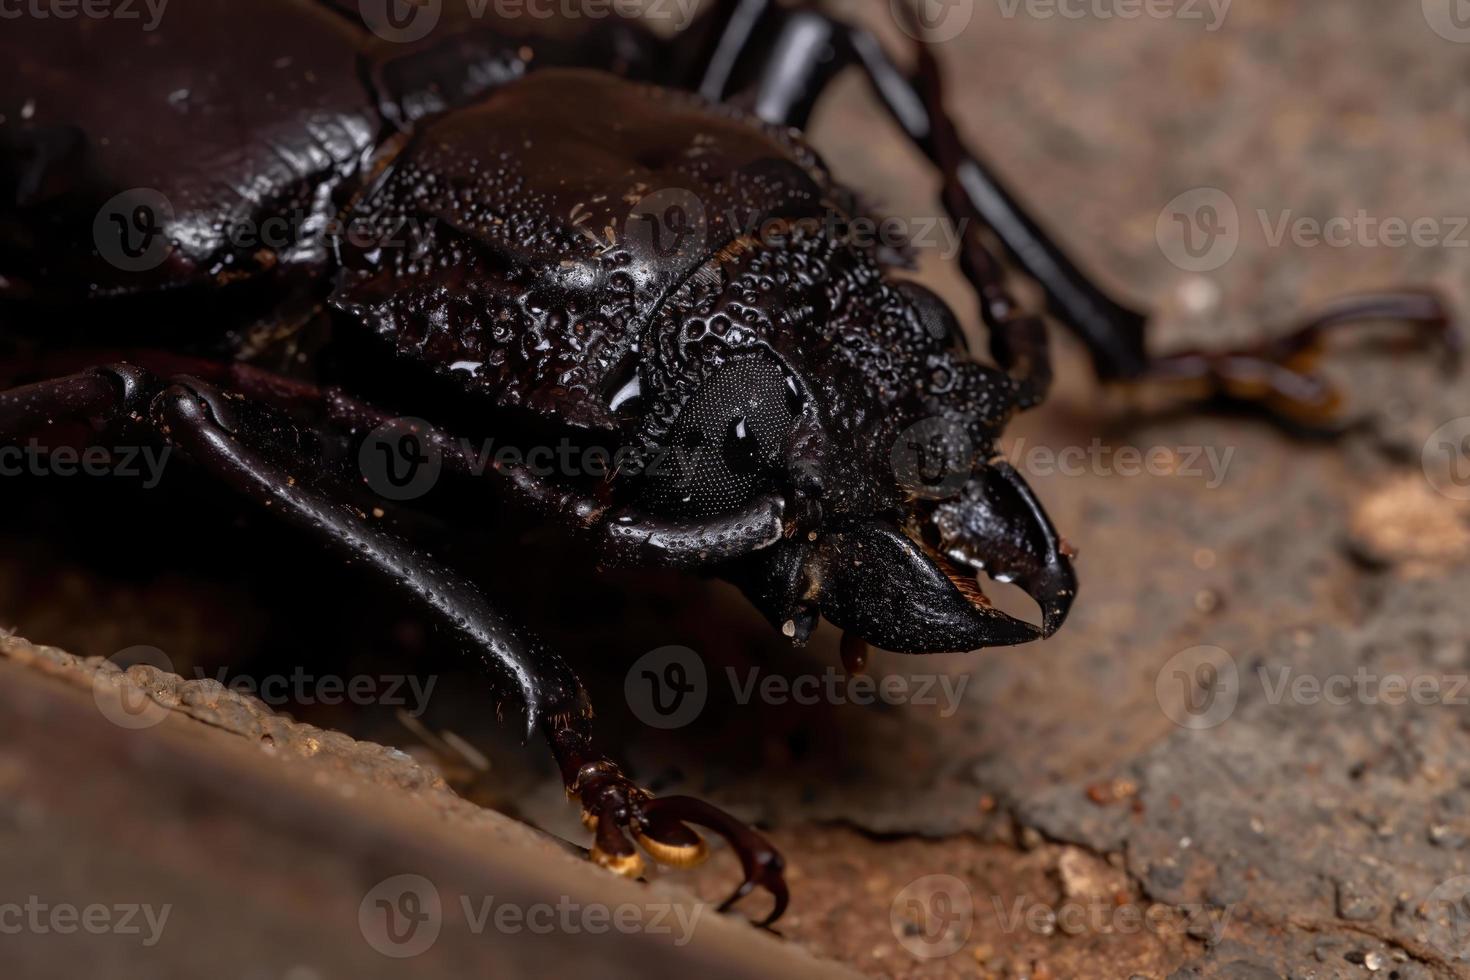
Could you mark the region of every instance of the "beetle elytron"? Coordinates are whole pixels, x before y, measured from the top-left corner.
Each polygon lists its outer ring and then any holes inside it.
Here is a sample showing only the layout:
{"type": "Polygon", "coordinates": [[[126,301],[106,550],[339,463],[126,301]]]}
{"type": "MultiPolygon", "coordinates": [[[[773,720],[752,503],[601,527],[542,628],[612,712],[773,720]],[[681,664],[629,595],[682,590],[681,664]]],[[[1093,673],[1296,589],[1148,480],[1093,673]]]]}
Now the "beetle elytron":
{"type": "Polygon", "coordinates": [[[1332,412],[1332,392],[1302,365],[1324,328],[1361,320],[1397,318],[1450,338],[1446,313],[1429,292],[1352,297],[1254,351],[1149,356],[1142,315],[1115,303],[1073,266],[963,143],[943,110],[939,68],[921,43],[916,72],[901,71],[872,36],[803,5],[720,0],[671,40],[630,21],[488,20],[482,6],[396,0],[193,0],[170,7],[154,32],[122,20],[21,18],[0,33],[0,294],[9,389],[0,394],[0,440],[17,441],[59,419],[86,420],[106,435],[164,440],[206,472],[383,577],[491,667],[549,743],[594,835],[593,858],[623,873],[638,874],[641,855],[683,865],[703,854],[695,823],[729,838],[746,872],[727,906],[759,885],[776,897],[769,924],[787,905],[779,854],[755,832],[698,799],[652,796],[632,784],[592,740],[592,709],[573,670],[459,575],[406,540],[336,460],[401,414],[417,417],[412,435],[441,452],[447,471],[533,505],[600,541],[605,562],[697,568],[735,581],[773,624],[801,643],[824,616],[853,637],[896,652],[956,651],[1042,639],[1061,627],[1076,592],[1071,556],[1029,488],[994,450],[1008,418],[1042,400],[1051,379],[1043,321],[1014,303],[984,231],[1044,287],[1052,314],[1086,342],[1100,376],[1110,380],[1178,379],[1306,421],[1332,412]],[[863,213],[797,133],[829,80],[847,65],[862,68],[889,114],[942,173],[945,210],[965,233],[961,259],[989,332],[993,367],[970,358],[953,314],[924,287],[891,277],[891,256],[829,231],[863,213]],[[503,463],[476,471],[451,436],[466,414],[504,442],[549,432],[633,448],[632,462],[595,481],[503,463]],[[995,609],[976,583],[980,571],[1026,590],[1042,609],[1039,627],[995,609]],[[96,348],[128,353],[83,366],[96,348]],[[286,236],[234,235],[276,224],[286,236]],[[362,235],[326,232],[344,218],[362,235]]]}

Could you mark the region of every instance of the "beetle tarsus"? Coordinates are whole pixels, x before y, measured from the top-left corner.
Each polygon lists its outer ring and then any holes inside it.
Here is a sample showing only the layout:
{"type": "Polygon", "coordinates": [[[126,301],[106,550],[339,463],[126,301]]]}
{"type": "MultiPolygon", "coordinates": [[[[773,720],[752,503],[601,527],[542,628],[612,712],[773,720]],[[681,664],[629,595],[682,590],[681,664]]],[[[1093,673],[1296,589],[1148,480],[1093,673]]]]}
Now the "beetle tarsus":
{"type": "Polygon", "coordinates": [[[784,860],[778,851],[762,836],[745,824],[724,811],[696,798],[684,796],[654,797],[644,805],[650,817],[667,817],[710,829],[721,836],[731,845],[742,865],[744,879],[734,892],[717,908],[721,913],[726,912],[758,886],[773,895],[774,905],[768,915],[756,924],[767,929],[781,917],[789,903],[789,893],[784,877],[784,860]]]}
{"type": "Polygon", "coordinates": [[[784,912],[790,897],[784,877],[784,859],[770,842],[743,822],[711,804],[688,796],[657,797],[633,783],[616,764],[594,750],[587,732],[566,726],[552,731],[548,738],[561,767],[569,797],[581,801],[585,823],[595,835],[591,855],[594,862],[624,876],[638,877],[645,865],[635,843],[658,862],[675,867],[689,867],[702,861],[707,852],[703,839],[689,824],[709,829],[726,840],[742,865],[744,878],[733,894],[718,907],[723,914],[758,886],[773,895],[773,908],[757,925],[768,929],[784,912]]]}
{"type": "Polygon", "coordinates": [[[1434,290],[1422,289],[1347,295],[1302,318],[1292,329],[1279,337],[1243,349],[1228,351],[1181,351],[1153,359],[1137,381],[1169,383],[1203,387],[1203,395],[1225,401],[1255,405],[1284,420],[1313,431],[1336,431],[1342,427],[1340,391],[1313,369],[1330,334],[1343,328],[1377,322],[1397,322],[1413,328],[1415,340],[1445,350],[1447,370],[1459,366],[1463,342],[1446,304],[1434,290]]]}

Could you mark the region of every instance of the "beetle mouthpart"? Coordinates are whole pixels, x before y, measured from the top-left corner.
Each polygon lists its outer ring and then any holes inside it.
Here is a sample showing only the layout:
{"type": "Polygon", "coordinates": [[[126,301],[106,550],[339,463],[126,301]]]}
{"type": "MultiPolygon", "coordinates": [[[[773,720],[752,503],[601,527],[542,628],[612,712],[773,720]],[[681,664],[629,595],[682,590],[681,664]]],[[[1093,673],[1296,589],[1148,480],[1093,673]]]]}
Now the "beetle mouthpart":
{"type": "Polygon", "coordinates": [[[938,504],[930,522],[944,557],[999,581],[1016,584],[1038,604],[1042,613],[1042,635],[1049,638],[1064,622],[1076,596],[1077,584],[1072,562],[1074,553],[1058,534],[1036,496],[1017,471],[1003,460],[996,459],[978,468],[957,498],[938,504]]]}
{"type": "Polygon", "coordinates": [[[1043,631],[992,606],[975,581],[889,523],[865,517],[846,521],[825,533],[817,545],[816,564],[821,587],[819,608],[829,621],[880,648],[903,653],[961,652],[984,647],[1021,644],[1042,638],[1043,631]]]}

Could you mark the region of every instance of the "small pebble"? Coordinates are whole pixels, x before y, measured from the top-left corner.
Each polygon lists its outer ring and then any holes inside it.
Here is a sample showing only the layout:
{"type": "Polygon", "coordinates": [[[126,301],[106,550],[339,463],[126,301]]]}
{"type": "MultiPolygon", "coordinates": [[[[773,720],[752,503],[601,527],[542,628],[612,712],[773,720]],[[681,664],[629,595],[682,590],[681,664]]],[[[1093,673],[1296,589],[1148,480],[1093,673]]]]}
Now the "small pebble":
{"type": "Polygon", "coordinates": [[[1428,836],[1430,843],[1437,847],[1456,849],[1464,847],[1467,839],[1448,825],[1436,824],[1429,827],[1428,836]]]}
{"type": "Polygon", "coordinates": [[[1182,282],[1178,288],[1178,300],[1185,311],[1192,316],[1201,317],[1208,315],[1218,308],[1222,298],[1222,289],[1214,280],[1204,276],[1195,276],[1182,282]]]}
{"type": "Polygon", "coordinates": [[[1365,892],[1359,883],[1348,881],[1337,881],[1336,886],[1337,911],[1340,917],[1348,921],[1368,921],[1376,918],[1381,910],[1381,906],[1378,900],[1365,892]]]}

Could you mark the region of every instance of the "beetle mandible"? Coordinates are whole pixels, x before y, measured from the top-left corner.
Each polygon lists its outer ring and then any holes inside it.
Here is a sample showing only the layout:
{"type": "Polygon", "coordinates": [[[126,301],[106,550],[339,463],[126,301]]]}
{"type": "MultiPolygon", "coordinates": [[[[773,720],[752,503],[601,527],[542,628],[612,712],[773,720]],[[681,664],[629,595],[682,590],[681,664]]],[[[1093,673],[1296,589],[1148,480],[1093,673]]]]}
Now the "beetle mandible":
{"type": "Polygon", "coordinates": [[[17,441],[61,418],[163,441],[220,481],[380,575],[482,661],[525,709],[527,731],[545,736],[592,832],[597,863],[636,876],[649,855],[682,866],[705,853],[696,824],[728,838],[745,872],[725,908],[758,886],[773,893],[772,923],[788,902],[780,855],[759,834],[703,801],[642,791],[593,740],[591,706],[573,669],[453,569],[414,545],[341,465],[384,428],[441,454],[448,473],[535,507],[598,541],[605,564],[698,568],[737,583],[774,626],[800,644],[824,617],[845,630],[844,650],[859,660],[863,642],[898,652],[956,651],[1039,640],[1061,627],[1077,592],[1071,553],[1022,477],[996,453],[1007,420],[1043,400],[1051,379],[1044,320],[1013,300],[989,231],[1013,265],[1042,285],[1051,316],[1081,337],[1101,379],[1180,381],[1309,425],[1330,422],[1337,398],[1306,362],[1327,329],[1393,318],[1453,345],[1448,315],[1432,292],[1408,290],[1349,297],[1249,351],[1150,353],[1145,315],[1116,301],[1084,275],[962,139],[945,111],[939,66],[921,42],[913,71],[902,69],[871,34],[804,4],[717,0],[671,39],[630,20],[548,23],[486,18],[484,6],[369,0],[190,0],[146,34],[127,22],[27,18],[0,36],[0,283],[10,388],[0,394],[0,440],[17,441]],[[888,114],[940,172],[946,213],[964,233],[960,258],[989,334],[991,364],[970,357],[954,314],[929,290],[891,275],[895,256],[843,233],[864,211],[799,134],[828,81],[847,66],[862,70],[888,114]],[[551,476],[514,461],[477,469],[453,437],[469,424],[511,441],[533,431],[628,447],[613,470],[594,479],[551,476]],[[1037,626],[999,611],[978,585],[979,572],[1022,587],[1041,609],[1037,626]],[[128,353],[71,373],[98,347],[128,353]]]}

